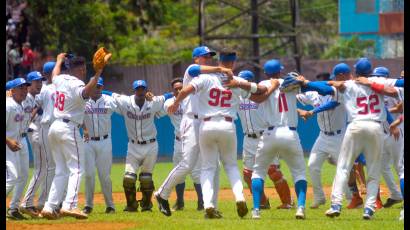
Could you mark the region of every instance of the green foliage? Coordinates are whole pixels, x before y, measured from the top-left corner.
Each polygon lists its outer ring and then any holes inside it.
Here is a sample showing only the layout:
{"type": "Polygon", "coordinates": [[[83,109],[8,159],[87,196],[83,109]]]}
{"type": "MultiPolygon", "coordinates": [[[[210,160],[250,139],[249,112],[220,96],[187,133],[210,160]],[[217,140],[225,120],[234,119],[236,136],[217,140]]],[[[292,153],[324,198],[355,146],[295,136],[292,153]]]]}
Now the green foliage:
{"type": "Polygon", "coordinates": [[[332,46],[324,53],[323,58],[326,59],[337,59],[356,58],[362,56],[366,56],[365,52],[370,49],[374,48],[375,42],[372,40],[360,40],[358,36],[355,35],[348,39],[344,38],[340,38],[337,43],[336,43],[332,46]]]}

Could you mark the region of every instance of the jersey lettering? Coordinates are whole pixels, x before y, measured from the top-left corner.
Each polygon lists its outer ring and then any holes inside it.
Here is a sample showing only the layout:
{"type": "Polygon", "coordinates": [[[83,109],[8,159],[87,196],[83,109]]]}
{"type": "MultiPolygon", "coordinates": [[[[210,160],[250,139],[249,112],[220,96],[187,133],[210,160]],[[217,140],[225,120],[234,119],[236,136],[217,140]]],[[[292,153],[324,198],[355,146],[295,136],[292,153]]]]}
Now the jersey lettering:
{"type": "Polygon", "coordinates": [[[289,111],[288,110],[288,107],[286,97],[284,93],[282,91],[279,95],[279,111],[280,113],[285,112],[289,111]]]}
{"type": "Polygon", "coordinates": [[[232,96],[232,92],[229,90],[221,90],[217,88],[212,88],[209,93],[209,97],[213,100],[209,100],[208,103],[211,106],[230,107],[231,107],[231,104],[228,102],[231,100],[232,96]],[[222,98],[221,96],[222,93],[222,98]]]}
{"type": "Polygon", "coordinates": [[[64,109],[65,96],[64,94],[57,91],[56,92],[56,97],[54,107],[58,109],[59,111],[63,111],[64,109]]]}
{"type": "Polygon", "coordinates": [[[363,108],[363,110],[359,111],[358,114],[365,115],[369,113],[369,107],[370,109],[370,113],[379,113],[380,111],[380,109],[375,109],[374,107],[379,105],[380,103],[378,96],[374,94],[373,94],[369,96],[369,104],[366,103],[367,99],[367,97],[359,97],[356,99],[357,105],[359,108],[363,108]]]}

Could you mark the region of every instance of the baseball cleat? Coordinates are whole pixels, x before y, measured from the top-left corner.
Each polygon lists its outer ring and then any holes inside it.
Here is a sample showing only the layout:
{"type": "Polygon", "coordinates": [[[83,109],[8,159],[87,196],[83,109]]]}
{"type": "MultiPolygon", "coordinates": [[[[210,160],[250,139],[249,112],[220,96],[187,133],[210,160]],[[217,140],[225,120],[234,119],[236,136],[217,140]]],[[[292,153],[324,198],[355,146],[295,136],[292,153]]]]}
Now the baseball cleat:
{"type": "Polygon", "coordinates": [[[222,218],[222,217],[221,213],[216,210],[215,208],[211,207],[210,208],[206,208],[205,211],[205,218],[208,219],[218,219],[222,218]]]}
{"type": "Polygon", "coordinates": [[[305,219],[305,207],[301,206],[300,205],[297,209],[296,213],[295,215],[296,219],[305,219]]]}
{"type": "Polygon", "coordinates": [[[138,206],[139,206],[137,201],[135,200],[132,206],[128,206],[128,205],[125,207],[123,211],[126,212],[138,212],[138,206]]]}
{"type": "Polygon", "coordinates": [[[205,209],[204,208],[203,201],[198,201],[197,204],[197,211],[201,211],[205,209]]]}
{"type": "Polygon", "coordinates": [[[281,205],[276,208],[278,209],[292,209],[293,206],[290,204],[281,204],[281,205]]]}
{"type": "Polygon", "coordinates": [[[155,197],[158,203],[158,205],[160,212],[167,216],[171,216],[171,211],[170,209],[168,200],[166,200],[160,197],[160,195],[156,193],[154,193],[154,197],[155,197]]]}
{"type": "Polygon", "coordinates": [[[319,205],[323,205],[327,202],[325,200],[321,200],[319,201],[314,201],[312,205],[309,207],[312,209],[317,209],[321,206],[319,205]]]}
{"type": "Polygon", "coordinates": [[[403,221],[404,219],[404,209],[402,209],[400,213],[399,221],[403,221]]]}
{"type": "Polygon", "coordinates": [[[352,209],[361,208],[363,204],[363,199],[361,197],[357,196],[353,196],[351,201],[347,207],[347,209],[352,209]]]}
{"type": "Polygon", "coordinates": [[[372,219],[372,217],[374,213],[374,212],[373,210],[369,208],[365,208],[364,211],[363,215],[363,219],[368,220],[372,219]]]}
{"type": "Polygon", "coordinates": [[[253,209],[252,212],[252,219],[260,219],[261,218],[260,214],[260,210],[258,209],[253,209]]]}
{"type": "Polygon", "coordinates": [[[60,211],[60,215],[63,216],[68,216],[73,217],[77,219],[87,219],[88,217],[88,215],[82,211],[76,208],[70,210],[62,208],[60,211]]]}
{"type": "Polygon", "coordinates": [[[268,199],[266,199],[266,203],[264,204],[260,204],[260,209],[265,209],[266,210],[271,208],[270,203],[268,199]]]}
{"type": "Polygon", "coordinates": [[[334,218],[332,217],[338,217],[340,215],[341,211],[341,205],[331,205],[331,208],[327,210],[325,214],[326,214],[326,216],[334,218]]]}
{"type": "Polygon", "coordinates": [[[85,206],[83,210],[81,211],[84,213],[88,215],[89,214],[92,212],[93,208],[89,207],[90,206],[85,206]]]}
{"type": "Polygon", "coordinates": [[[107,207],[105,211],[106,214],[111,214],[115,213],[115,209],[112,207],[107,207]]]}
{"type": "Polygon", "coordinates": [[[182,211],[184,208],[184,202],[176,202],[173,206],[171,210],[172,211],[182,211]]]}
{"type": "Polygon", "coordinates": [[[22,205],[19,209],[19,213],[20,212],[24,214],[26,214],[32,217],[33,218],[37,218],[39,214],[38,210],[34,207],[33,206],[31,207],[22,207],[22,205]]]}
{"type": "Polygon", "coordinates": [[[27,218],[22,215],[19,211],[18,209],[9,209],[8,208],[6,217],[11,220],[27,220],[27,218]]]}
{"type": "Polygon", "coordinates": [[[248,213],[248,209],[245,201],[237,201],[236,203],[238,216],[242,218],[243,217],[248,213]]]}
{"type": "Polygon", "coordinates": [[[403,201],[401,200],[397,200],[389,198],[388,198],[383,206],[385,208],[389,208],[396,204],[400,203],[403,201]]]}
{"type": "Polygon", "coordinates": [[[59,218],[60,217],[58,213],[56,213],[58,212],[54,210],[51,212],[47,211],[43,209],[40,213],[39,216],[39,217],[48,219],[49,220],[55,220],[59,218]]]}

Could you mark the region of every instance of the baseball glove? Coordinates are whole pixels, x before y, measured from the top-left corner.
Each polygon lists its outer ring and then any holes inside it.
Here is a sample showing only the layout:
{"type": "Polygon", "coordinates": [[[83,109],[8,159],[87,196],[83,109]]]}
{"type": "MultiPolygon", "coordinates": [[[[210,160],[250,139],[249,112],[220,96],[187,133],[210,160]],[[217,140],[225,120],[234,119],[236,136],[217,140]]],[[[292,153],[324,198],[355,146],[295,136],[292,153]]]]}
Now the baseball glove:
{"type": "Polygon", "coordinates": [[[299,88],[303,82],[304,81],[299,80],[298,78],[299,74],[295,72],[291,72],[287,74],[279,89],[283,92],[287,92],[292,91],[299,88]]]}
{"type": "Polygon", "coordinates": [[[110,55],[111,54],[106,48],[102,47],[101,47],[94,53],[93,60],[93,66],[95,71],[98,71],[104,68],[104,67],[107,63],[110,55]]]}

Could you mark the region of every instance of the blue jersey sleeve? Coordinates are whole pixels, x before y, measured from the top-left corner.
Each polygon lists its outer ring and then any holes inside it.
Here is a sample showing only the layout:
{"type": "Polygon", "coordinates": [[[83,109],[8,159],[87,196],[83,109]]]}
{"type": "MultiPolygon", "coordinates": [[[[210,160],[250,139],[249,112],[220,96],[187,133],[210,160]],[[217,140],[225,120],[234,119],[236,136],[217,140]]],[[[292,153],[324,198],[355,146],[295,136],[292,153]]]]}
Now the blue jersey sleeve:
{"type": "Polygon", "coordinates": [[[398,87],[404,87],[404,79],[398,79],[395,83],[395,85],[393,86],[398,87]]]}
{"type": "Polygon", "coordinates": [[[102,90],[102,94],[103,94],[107,95],[112,96],[112,94],[113,92],[106,90],[102,90]]]}
{"type": "Polygon", "coordinates": [[[386,115],[386,119],[389,125],[390,124],[394,121],[394,120],[391,113],[389,111],[387,107],[385,106],[386,115]]]}
{"type": "Polygon", "coordinates": [[[191,77],[195,77],[199,76],[200,72],[201,74],[200,69],[200,65],[192,65],[190,68],[189,66],[188,73],[191,77]]]}
{"type": "Polygon", "coordinates": [[[320,112],[321,112],[332,109],[340,105],[341,104],[336,101],[330,101],[328,102],[323,104],[319,106],[314,109],[313,108],[313,113],[316,114],[320,112]]]}
{"type": "Polygon", "coordinates": [[[306,86],[301,87],[301,91],[303,92],[312,91],[317,91],[319,94],[324,95],[332,95],[333,93],[334,92],[332,87],[328,85],[326,81],[316,81],[314,82],[308,82],[306,85],[306,86]]]}
{"type": "Polygon", "coordinates": [[[165,97],[165,102],[168,98],[169,99],[173,97],[173,93],[167,92],[162,95],[165,97]]]}

